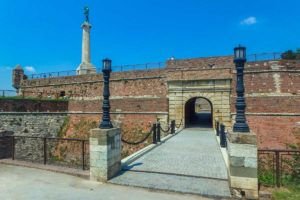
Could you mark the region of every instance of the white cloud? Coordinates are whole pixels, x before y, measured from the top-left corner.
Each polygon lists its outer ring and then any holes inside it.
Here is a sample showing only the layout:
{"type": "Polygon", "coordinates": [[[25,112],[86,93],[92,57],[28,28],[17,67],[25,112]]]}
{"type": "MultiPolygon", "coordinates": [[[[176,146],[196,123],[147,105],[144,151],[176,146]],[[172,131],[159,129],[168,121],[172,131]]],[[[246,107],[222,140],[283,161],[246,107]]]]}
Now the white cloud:
{"type": "Polygon", "coordinates": [[[243,25],[253,25],[257,23],[257,21],[256,17],[251,16],[251,17],[246,18],[241,21],[240,24],[243,25]]]}
{"type": "Polygon", "coordinates": [[[26,66],[25,69],[27,72],[34,73],[36,72],[35,68],[32,66],[26,66]]]}

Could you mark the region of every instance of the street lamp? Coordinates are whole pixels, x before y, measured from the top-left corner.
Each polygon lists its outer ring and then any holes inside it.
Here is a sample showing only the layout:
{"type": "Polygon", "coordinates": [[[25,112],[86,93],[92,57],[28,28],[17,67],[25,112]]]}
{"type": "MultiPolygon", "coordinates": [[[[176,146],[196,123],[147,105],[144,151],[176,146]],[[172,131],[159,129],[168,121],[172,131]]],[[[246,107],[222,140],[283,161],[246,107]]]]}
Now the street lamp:
{"type": "Polygon", "coordinates": [[[246,121],[245,112],[246,105],[244,95],[244,90],[245,92],[244,85],[244,65],[246,61],[246,48],[239,45],[238,47],[234,48],[234,62],[236,66],[237,79],[236,88],[237,97],[236,100],[236,106],[235,104],[236,110],[236,119],[233,127],[233,131],[236,132],[249,132],[249,127],[246,121]]]}
{"type": "Polygon", "coordinates": [[[109,89],[109,80],[111,71],[111,60],[107,58],[102,61],[103,62],[103,66],[102,69],[104,82],[103,95],[103,104],[102,108],[103,112],[102,119],[100,126],[100,128],[104,129],[108,129],[113,128],[113,126],[110,120],[110,107],[109,98],[110,94],[109,89]]]}

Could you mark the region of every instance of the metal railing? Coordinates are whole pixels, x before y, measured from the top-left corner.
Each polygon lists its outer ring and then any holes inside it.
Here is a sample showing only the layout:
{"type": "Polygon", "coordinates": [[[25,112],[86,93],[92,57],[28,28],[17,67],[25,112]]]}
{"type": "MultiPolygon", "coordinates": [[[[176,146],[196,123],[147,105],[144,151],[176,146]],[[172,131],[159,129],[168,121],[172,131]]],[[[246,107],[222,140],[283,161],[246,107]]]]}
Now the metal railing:
{"type": "MultiPolygon", "coordinates": [[[[258,149],[258,175],[259,185],[264,185],[275,186],[279,187],[283,185],[294,184],[300,184],[300,149],[294,150],[296,149],[258,149]]],[[[227,134],[225,130],[225,125],[217,120],[215,120],[215,126],[216,134],[220,139],[220,146],[227,149],[227,134]]]]}
{"type": "Polygon", "coordinates": [[[84,170],[89,169],[89,142],[88,140],[72,138],[43,137],[31,136],[17,136],[13,135],[11,136],[4,136],[0,137],[0,155],[2,155],[0,158],[11,158],[14,160],[19,160],[33,162],[38,163],[42,163],[45,165],[52,165],[68,167],[73,168],[80,168],[84,170]]]}
{"type": "Polygon", "coordinates": [[[27,79],[38,79],[49,78],[58,77],[73,76],[77,75],[76,70],[70,70],[66,71],[52,72],[36,74],[27,75],[27,79]]]}
{"type": "Polygon", "coordinates": [[[17,96],[17,91],[13,90],[0,90],[0,97],[12,97],[17,96]]]}
{"type": "Polygon", "coordinates": [[[270,53],[263,53],[251,54],[247,55],[247,62],[251,62],[264,61],[271,61],[280,60],[282,55],[282,53],[277,52],[274,52],[270,53]]]}
{"type": "Polygon", "coordinates": [[[259,181],[260,185],[270,185],[279,187],[283,185],[294,184],[300,184],[300,150],[296,150],[268,149],[258,149],[258,173],[259,181]]]}
{"type": "MultiPolygon", "coordinates": [[[[115,72],[121,72],[135,70],[143,70],[156,69],[160,69],[165,67],[165,62],[152,62],[154,63],[136,64],[130,65],[112,66],[112,71],[115,72]]],[[[73,76],[77,75],[77,71],[75,70],[71,70],[67,71],[62,71],[54,72],[42,73],[36,74],[26,75],[27,79],[31,80],[34,79],[40,79],[49,78],[60,77],[73,76]]],[[[102,68],[96,68],[96,72],[97,74],[101,74],[102,72],[102,68]]]]}

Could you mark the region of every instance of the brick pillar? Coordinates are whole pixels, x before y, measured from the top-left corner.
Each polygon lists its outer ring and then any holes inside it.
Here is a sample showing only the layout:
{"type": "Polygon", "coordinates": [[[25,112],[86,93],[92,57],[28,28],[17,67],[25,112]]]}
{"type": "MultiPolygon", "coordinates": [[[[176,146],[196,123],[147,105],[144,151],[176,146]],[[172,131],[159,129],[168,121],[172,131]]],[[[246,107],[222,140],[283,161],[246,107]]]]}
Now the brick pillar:
{"type": "Polygon", "coordinates": [[[228,131],[228,139],[227,143],[228,147],[229,161],[230,185],[233,190],[237,190],[240,194],[245,196],[248,199],[258,199],[258,189],[257,166],[257,145],[256,136],[253,132],[247,133],[242,133],[238,132],[228,131]]]}
{"type": "Polygon", "coordinates": [[[105,182],[114,176],[120,171],[121,167],[121,132],[120,128],[104,129],[97,128],[90,130],[90,136],[89,140],[90,144],[90,179],[96,181],[105,182]]]}

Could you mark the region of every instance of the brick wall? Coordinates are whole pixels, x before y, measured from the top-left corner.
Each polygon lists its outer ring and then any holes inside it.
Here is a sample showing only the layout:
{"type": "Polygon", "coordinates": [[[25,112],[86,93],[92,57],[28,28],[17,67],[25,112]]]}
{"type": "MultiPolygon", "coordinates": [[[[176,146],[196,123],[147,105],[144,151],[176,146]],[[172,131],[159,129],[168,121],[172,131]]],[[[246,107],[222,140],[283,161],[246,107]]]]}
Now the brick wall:
{"type": "MultiPolygon", "coordinates": [[[[110,101],[111,111],[114,112],[168,112],[168,99],[166,98],[123,98],[119,99],[111,99],[110,101]]],[[[68,110],[71,111],[94,112],[101,112],[102,110],[102,100],[71,100],[70,102],[69,100],[69,105],[68,110]]]]}
{"type": "Polygon", "coordinates": [[[0,111],[5,112],[64,112],[68,110],[68,102],[66,101],[53,101],[39,100],[19,99],[0,99],[0,111]]]}
{"type": "MultiPolygon", "coordinates": [[[[157,119],[158,115],[126,115],[122,112],[168,112],[168,81],[181,80],[198,80],[221,79],[232,80],[231,95],[231,112],[234,113],[236,78],[236,74],[231,55],[225,57],[218,57],[172,60],[168,61],[165,69],[139,71],[119,72],[112,73],[110,89],[111,93],[111,112],[121,112],[121,114],[113,114],[113,118],[128,124],[130,127],[138,118],[149,117],[153,120],[157,119]]],[[[290,128],[296,121],[300,120],[297,116],[287,116],[286,113],[295,114],[300,114],[299,102],[300,100],[300,62],[282,60],[284,61],[273,61],[247,62],[245,68],[245,84],[248,119],[250,125],[253,130],[259,134],[259,142],[262,147],[277,147],[284,148],[283,141],[279,142],[280,138],[289,137],[285,140],[289,141],[294,138],[290,135],[290,128]],[[279,140],[270,142],[266,136],[271,134],[279,140]],[[278,131],[273,132],[274,126],[278,128],[278,131]],[[280,123],[276,124],[277,119],[280,123]],[[273,115],[277,112],[277,116],[273,115]]],[[[22,91],[25,92],[25,96],[38,96],[40,92],[44,96],[50,95],[53,96],[58,95],[61,91],[65,91],[66,95],[73,97],[68,106],[69,111],[97,112],[101,111],[102,87],[103,89],[102,74],[96,75],[86,75],[45,79],[27,80],[22,82],[22,91]],[[79,101],[83,99],[86,101],[79,101]]]]}
{"type": "Polygon", "coordinates": [[[258,142],[258,148],[287,148],[289,144],[294,144],[296,139],[292,132],[293,128],[296,126],[296,122],[300,122],[300,116],[249,116],[248,114],[247,118],[250,128],[257,134],[258,142]]]}

